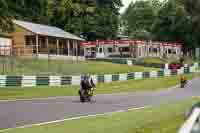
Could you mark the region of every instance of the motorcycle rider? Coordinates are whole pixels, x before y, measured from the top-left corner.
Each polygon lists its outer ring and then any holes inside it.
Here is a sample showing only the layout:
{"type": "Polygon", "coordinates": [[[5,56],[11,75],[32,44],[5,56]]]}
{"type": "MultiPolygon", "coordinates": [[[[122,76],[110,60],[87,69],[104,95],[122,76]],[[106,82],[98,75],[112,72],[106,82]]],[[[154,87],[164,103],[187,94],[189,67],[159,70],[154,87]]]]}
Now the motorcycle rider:
{"type": "Polygon", "coordinates": [[[86,91],[87,91],[89,87],[88,88],[89,83],[88,80],[87,75],[83,75],[81,78],[80,89],[81,94],[83,95],[85,92],[86,91]]]}
{"type": "Polygon", "coordinates": [[[94,82],[92,77],[89,75],[89,79],[90,87],[94,89],[95,87],[96,89],[96,86],[94,82]]]}
{"type": "Polygon", "coordinates": [[[181,75],[180,80],[181,88],[184,88],[186,83],[187,83],[187,79],[185,75],[181,75]]]}
{"type": "MultiPolygon", "coordinates": [[[[95,85],[93,81],[92,77],[91,77],[88,75],[84,75],[81,80],[79,93],[81,102],[84,102],[86,98],[87,98],[91,95],[93,95],[89,93],[94,91],[91,89],[95,88],[95,85]]],[[[89,98],[88,100],[90,100],[89,98]]]]}

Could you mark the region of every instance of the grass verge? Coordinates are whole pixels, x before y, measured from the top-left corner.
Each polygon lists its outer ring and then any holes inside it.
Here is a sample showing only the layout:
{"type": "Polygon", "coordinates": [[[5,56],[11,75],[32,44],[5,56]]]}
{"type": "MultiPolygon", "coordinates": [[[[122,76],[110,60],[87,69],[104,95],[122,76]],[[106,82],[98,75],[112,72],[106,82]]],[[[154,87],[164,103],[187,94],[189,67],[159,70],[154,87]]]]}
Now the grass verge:
{"type": "MultiPolygon", "coordinates": [[[[152,90],[157,90],[171,87],[176,85],[179,84],[179,76],[174,76],[170,77],[163,77],[154,79],[134,80],[122,81],[118,81],[110,83],[98,84],[97,87],[96,94],[108,94],[112,93],[129,92],[141,91],[152,90]]],[[[76,96],[78,95],[77,91],[78,93],[79,86],[74,86],[54,87],[50,87],[45,86],[41,87],[34,87],[24,88],[16,87],[0,88],[0,100],[22,99],[35,98],[42,98],[58,96],[76,96]]],[[[191,74],[187,75],[189,80],[190,79],[191,79],[195,76],[191,74]]]]}
{"type": "MultiPolygon", "coordinates": [[[[81,62],[66,61],[54,60],[50,60],[50,61],[43,59],[28,59],[18,58],[17,60],[16,58],[14,64],[7,62],[9,61],[5,61],[1,63],[0,64],[0,74],[19,75],[23,74],[28,75],[35,75],[39,74],[46,75],[51,74],[56,75],[71,75],[87,73],[94,74],[104,74],[123,73],[131,72],[146,71],[157,70],[159,69],[139,66],[129,66],[125,64],[117,64],[106,62],[91,61],[81,62]]],[[[0,62],[1,62],[1,58],[0,57],[0,62]]]]}
{"type": "Polygon", "coordinates": [[[190,101],[186,101],[173,104],[167,104],[157,107],[134,111],[130,111],[122,113],[116,113],[109,115],[94,117],[87,118],[76,120],[67,121],[53,124],[46,125],[27,128],[21,129],[13,129],[3,132],[4,133],[36,133],[34,132],[41,133],[64,133],[68,132],[73,133],[100,133],[104,132],[113,133],[176,133],[184,121],[183,116],[184,118],[184,113],[190,106],[196,102],[196,100],[192,100],[190,101]]]}
{"type": "Polygon", "coordinates": [[[154,63],[163,64],[175,62],[179,62],[180,61],[176,58],[170,57],[172,58],[166,58],[152,57],[147,57],[143,59],[143,62],[146,63],[154,63]]]}
{"type": "Polygon", "coordinates": [[[165,64],[167,62],[165,61],[167,60],[156,57],[147,57],[143,59],[143,62],[146,63],[152,63],[165,64]]]}

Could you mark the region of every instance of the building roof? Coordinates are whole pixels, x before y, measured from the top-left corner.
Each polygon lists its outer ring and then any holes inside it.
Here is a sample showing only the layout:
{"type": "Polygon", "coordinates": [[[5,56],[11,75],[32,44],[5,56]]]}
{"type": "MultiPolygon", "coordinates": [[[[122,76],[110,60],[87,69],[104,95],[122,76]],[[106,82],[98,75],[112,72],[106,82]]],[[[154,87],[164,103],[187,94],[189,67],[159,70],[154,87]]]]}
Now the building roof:
{"type": "Polygon", "coordinates": [[[56,27],[50,26],[39,24],[37,24],[29,22],[22,21],[18,20],[14,20],[13,23],[22,27],[36,34],[48,36],[55,37],[70,39],[82,41],[83,41],[85,40],[77,36],[67,32],[61,29],[56,27]]]}

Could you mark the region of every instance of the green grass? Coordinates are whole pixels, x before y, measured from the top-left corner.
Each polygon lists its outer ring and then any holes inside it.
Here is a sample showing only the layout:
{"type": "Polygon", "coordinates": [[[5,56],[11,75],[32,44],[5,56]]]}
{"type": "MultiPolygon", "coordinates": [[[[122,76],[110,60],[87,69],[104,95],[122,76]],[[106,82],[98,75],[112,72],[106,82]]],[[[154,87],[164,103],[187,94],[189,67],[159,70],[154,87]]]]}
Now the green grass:
{"type": "MultiPolygon", "coordinates": [[[[113,83],[98,84],[97,87],[96,94],[106,94],[124,92],[133,92],[138,91],[155,90],[162,89],[174,86],[178,84],[179,84],[179,77],[177,76],[173,76],[171,77],[164,77],[156,79],[135,80],[123,81],[111,82],[113,83]]],[[[0,88],[0,99],[2,100],[14,99],[41,98],[59,96],[77,96],[77,92],[79,88],[79,86],[75,86],[55,87],[51,87],[43,86],[45,87],[41,87],[21,88],[0,88]]],[[[188,78],[190,79],[194,76],[192,75],[188,75],[188,78]]]]}
{"type": "Polygon", "coordinates": [[[40,126],[31,127],[22,129],[13,129],[3,132],[4,133],[45,133],[100,133],[104,132],[109,133],[177,133],[178,130],[184,122],[184,112],[193,104],[198,101],[196,100],[189,100],[191,101],[187,101],[171,104],[167,104],[157,107],[134,111],[132,111],[121,113],[116,113],[108,115],[102,116],[93,117],[76,120],[67,121],[54,124],[52,124],[40,126]]]}
{"type": "Polygon", "coordinates": [[[172,58],[166,58],[152,57],[147,57],[143,59],[143,62],[146,63],[152,63],[163,64],[175,62],[179,62],[180,61],[175,58],[170,57],[172,58]]]}
{"type": "Polygon", "coordinates": [[[147,57],[143,59],[143,62],[146,63],[152,63],[165,64],[166,62],[166,60],[156,57],[147,57]]]}
{"type": "Polygon", "coordinates": [[[120,73],[133,72],[144,71],[157,70],[159,69],[145,67],[139,66],[129,66],[125,64],[116,64],[105,62],[92,61],[82,62],[65,61],[55,60],[50,60],[48,63],[48,60],[44,60],[40,59],[41,60],[31,59],[27,59],[17,58],[19,59],[15,59],[13,67],[11,64],[12,64],[9,59],[0,59],[0,74],[4,72],[4,74],[15,74],[13,75],[20,74],[24,74],[28,75],[37,74],[51,74],[58,75],[77,74],[89,73],[92,74],[105,74],[120,73]],[[2,64],[7,64],[5,65],[2,64]]]}
{"type": "Polygon", "coordinates": [[[190,57],[185,57],[185,59],[184,63],[187,64],[193,64],[195,62],[199,62],[199,61],[194,59],[190,57]]]}
{"type": "MultiPolygon", "coordinates": [[[[145,63],[154,63],[163,64],[167,63],[178,62],[179,64],[179,60],[178,60],[175,58],[170,57],[172,58],[166,58],[152,57],[146,57],[145,59],[144,57],[142,61],[145,63]]],[[[198,62],[198,60],[195,60],[190,57],[186,57],[183,59],[185,59],[184,63],[187,64],[191,64],[195,62],[198,62]]]]}

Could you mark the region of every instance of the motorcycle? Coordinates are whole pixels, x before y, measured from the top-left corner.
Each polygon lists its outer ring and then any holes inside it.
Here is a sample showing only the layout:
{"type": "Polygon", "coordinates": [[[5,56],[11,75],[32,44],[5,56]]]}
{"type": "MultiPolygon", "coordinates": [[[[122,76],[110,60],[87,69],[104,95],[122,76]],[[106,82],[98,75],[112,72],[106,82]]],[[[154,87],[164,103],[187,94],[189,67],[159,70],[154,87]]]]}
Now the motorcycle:
{"type": "Polygon", "coordinates": [[[79,93],[81,103],[82,102],[90,102],[91,101],[94,94],[94,90],[96,89],[92,88],[88,90],[81,90],[83,91],[79,90],[78,94],[79,93]]]}
{"type": "Polygon", "coordinates": [[[181,81],[180,85],[181,83],[181,88],[185,88],[186,84],[187,84],[187,80],[181,80],[181,81]]]}

